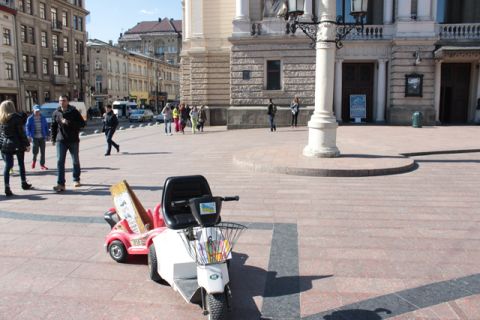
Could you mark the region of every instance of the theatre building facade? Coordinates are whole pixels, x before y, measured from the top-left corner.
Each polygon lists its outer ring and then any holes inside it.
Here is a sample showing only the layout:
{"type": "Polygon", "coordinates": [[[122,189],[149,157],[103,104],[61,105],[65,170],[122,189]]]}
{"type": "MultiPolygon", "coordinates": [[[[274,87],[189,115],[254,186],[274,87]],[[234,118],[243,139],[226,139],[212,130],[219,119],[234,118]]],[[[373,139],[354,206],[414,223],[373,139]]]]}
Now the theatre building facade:
{"type": "MultiPolygon", "coordinates": [[[[353,30],[343,42],[343,48],[336,50],[334,102],[332,109],[338,121],[344,123],[352,122],[351,109],[353,101],[359,97],[365,109],[364,123],[410,124],[413,112],[422,111],[425,124],[466,124],[478,121],[480,90],[480,1],[471,0],[370,0],[364,30],[353,30]]],[[[300,120],[306,124],[314,104],[315,82],[315,51],[311,47],[311,41],[299,30],[294,34],[286,34],[283,0],[237,0],[229,3],[219,0],[200,1],[184,0],[183,35],[181,98],[186,103],[208,105],[212,111],[212,124],[227,124],[229,128],[257,127],[266,125],[265,108],[269,98],[281,107],[287,107],[295,96],[299,96],[303,109],[300,120]]],[[[344,9],[341,0],[330,0],[336,7],[338,16],[344,13],[346,20],[352,19],[349,14],[349,4],[344,9]]],[[[310,0],[306,0],[303,19],[311,21],[316,5],[310,0]]]]}

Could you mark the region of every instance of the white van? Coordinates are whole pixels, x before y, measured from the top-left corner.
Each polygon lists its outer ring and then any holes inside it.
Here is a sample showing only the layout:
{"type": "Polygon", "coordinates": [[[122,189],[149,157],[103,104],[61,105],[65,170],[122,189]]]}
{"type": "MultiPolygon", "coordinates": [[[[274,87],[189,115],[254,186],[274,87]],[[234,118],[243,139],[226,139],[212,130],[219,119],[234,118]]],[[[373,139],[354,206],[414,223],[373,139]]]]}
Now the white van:
{"type": "Polygon", "coordinates": [[[137,108],[137,106],[136,102],[124,101],[114,101],[112,104],[113,111],[117,116],[118,117],[124,117],[128,118],[129,115],[131,111],[132,110],[137,108]]]}
{"type": "MultiPolygon", "coordinates": [[[[40,106],[40,112],[44,115],[46,119],[48,124],[50,124],[52,120],[52,115],[54,111],[58,109],[59,105],[59,104],[58,100],[57,102],[52,102],[44,103],[44,104],[40,106]]],[[[84,102],[80,102],[70,101],[69,104],[74,107],[80,112],[82,116],[86,122],[87,118],[86,106],[84,102]]]]}

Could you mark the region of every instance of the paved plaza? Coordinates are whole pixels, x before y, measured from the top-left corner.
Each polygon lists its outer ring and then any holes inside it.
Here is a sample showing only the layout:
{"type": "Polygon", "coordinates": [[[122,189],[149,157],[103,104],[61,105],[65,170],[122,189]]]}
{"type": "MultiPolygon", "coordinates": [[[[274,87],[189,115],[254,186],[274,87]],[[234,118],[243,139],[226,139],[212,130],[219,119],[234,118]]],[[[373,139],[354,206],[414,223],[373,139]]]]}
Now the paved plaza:
{"type": "MultiPolygon", "coordinates": [[[[113,205],[109,186],[126,179],[146,209],[152,208],[160,201],[165,178],[176,175],[202,174],[208,179],[214,195],[239,195],[241,201],[225,203],[222,209],[223,220],[243,223],[249,226],[236,247],[230,274],[233,294],[232,319],[324,319],[328,320],[421,319],[480,319],[480,126],[425,127],[420,129],[390,126],[340,126],[337,133],[338,146],[344,157],[334,160],[317,159],[316,165],[297,157],[307,140],[308,128],[281,128],[273,134],[266,129],[228,131],[223,127],[208,127],[204,133],[167,136],[163,135],[163,125],[117,131],[114,139],[121,145],[121,152],[104,158],[104,136],[97,134],[82,137],[80,152],[83,186],[73,190],[70,170],[67,174],[67,192],[55,195],[51,190],[56,181],[54,147],[47,147],[47,165],[51,169],[45,172],[29,169],[30,153],[26,157],[27,175],[36,190],[22,191],[18,175],[11,178],[13,198],[0,197],[0,319],[204,319],[199,306],[187,303],[169,287],[150,281],[145,258],[135,258],[125,264],[117,264],[104,252],[103,241],[110,228],[103,220],[103,213],[113,205]],[[409,165],[398,174],[349,177],[345,175],[329,176],[329,170],[358,170],[358,162],[365,162],[359,170],[373,170],[409,165]]],[[[71,159],[67,157],[66,167],[71,169],[71,159]]]]}

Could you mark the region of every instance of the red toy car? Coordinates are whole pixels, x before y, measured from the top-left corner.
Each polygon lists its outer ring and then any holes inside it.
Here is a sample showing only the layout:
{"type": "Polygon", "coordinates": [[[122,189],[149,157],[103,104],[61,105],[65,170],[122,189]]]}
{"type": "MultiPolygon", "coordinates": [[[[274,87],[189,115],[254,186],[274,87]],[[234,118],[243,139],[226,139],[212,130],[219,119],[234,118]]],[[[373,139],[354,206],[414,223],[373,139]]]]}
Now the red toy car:
{"type": "Polygon", "coordinates": [[[157,204],[154,209],[153,214],[149,208],[146,212],[150,221],[145,222],[145,226],[148,231],[143,233],[136,233],[132,231],[126,219],[120,219],[115,208],[111,208],[104,214],[104,218],[111,228],[111,230],[105,240],[105,247],[112,258],[114,260],[120,263],[125,262],[129,255],[147,255],[149,251],[149,246],[151,245],[153,237],[162,232],[166,229],[164,221],[160,213],[161,204],[157,204]]]}

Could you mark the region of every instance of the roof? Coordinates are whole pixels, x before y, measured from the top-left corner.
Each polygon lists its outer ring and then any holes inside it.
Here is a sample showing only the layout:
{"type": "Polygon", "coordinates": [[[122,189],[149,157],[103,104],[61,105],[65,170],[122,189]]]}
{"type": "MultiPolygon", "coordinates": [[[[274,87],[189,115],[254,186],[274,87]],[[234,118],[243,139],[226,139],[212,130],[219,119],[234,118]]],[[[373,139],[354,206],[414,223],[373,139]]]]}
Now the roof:
{"type": "Polygon", "coordinates": [[[137,34],[141,33],[164,32],[169,32],[182,33],[182,20],[176,20],[165,18],[163,19],[159,19],[159,21],[144,21],[140,22],[135,26],[124,33],[126,34],[137,34]]]}

